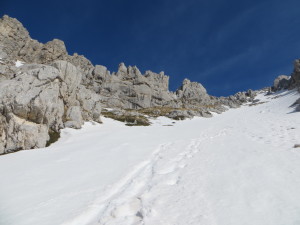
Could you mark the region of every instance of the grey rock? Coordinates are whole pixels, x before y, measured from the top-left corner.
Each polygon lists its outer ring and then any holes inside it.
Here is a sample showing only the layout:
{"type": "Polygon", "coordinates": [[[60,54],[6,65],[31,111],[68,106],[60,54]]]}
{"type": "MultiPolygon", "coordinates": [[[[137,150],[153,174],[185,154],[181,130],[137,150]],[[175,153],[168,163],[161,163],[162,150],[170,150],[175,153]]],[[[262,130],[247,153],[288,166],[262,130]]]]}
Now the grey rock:
{"type": "Polygon", "coordinates": [[[191,82],[190,80],[186,79],[185,78],[182,85],[176,93],[177,93],[178,98],[181,98],[185,100],[196,100],[203,101],[201,100],[206,99],[209,97],[205,88],[199,83],[195,82],[191,82]]]}
{"type": "Polygon", "coordinates": [[[95,80],[98,80],[94,84],[93,89],[102,96],[102,102],[106,107],[117,108],[138,109],[166,105],[170,104],[173,99],[172,94],[168,90],[168,77],[164,75],[164,73],[157,74],[147,70],[146,75],[142,75],[138,68],[129,66],[128,69],[123,62],[121,63],[117,72],[111,74],[104,66],[96,66],[93,73],[95,80]]]}
{"type": "Polygon", "coordinates": [[[10,63],[5,60],[1,60],[0,58],[0,82],[4,80],[10,79],[13,78],[13,77],[16,72],[16,67],[12,65],[10,65],[10,63]]]}
{"type": "Polygon", "coordinates": [[[58,69],[59,73],[59,77],[62,81],[63,80],[67,87],[65,91],[64,95],[74,93],[75,89],[78,87],[81,82],[82,76],[81,72],[73,65],[71,63],[64,61],[60,60],[52,63],[51,66],[58,69]]]}
{"type": "Polygon", "coordinates": [[[250,89],[246,92],[246,96],[253,100],[256,96],[257,94],[257,92],[250,89]]]}
{"type": "Polygon", "coordinates": [[[120,62],[118,69],[117,76],[123,77],[127,77],[129,75],[127,69],[127,68],[123,62],[121,64],[120,62]]]}
{"type": "Polygon", "coordinates": [[[64,42],[58,39],[53,39],[55,40],[50,41],[43,45],[43,47],[39,56],[39,62],[43,64],[46,63],[52,62],[54,60],[63,59],[64,56],[67,55],[67,51],[64,42]]]}
{"type": "Polygon", "coordinates": [[[235,97],[237,101],[243,102],[247,102],[247,96],[245,92],[239,92],[235,94],[234,97],[235,97]]]}
{"type": "Polygon", "coordinates": [[[190,114],[185,110],[174,110],[170,112],[167,116],[167,117],[178,120],[182,120],[186,118],[191,118],[194,116],[190,114]]]}
{"type": "MultiPolygon", "coordinates": [[[[288,82],[288,84],[285,80],[283,85],[286,86],[287,86],[288,89],[298,88],[298,89],[300,93],[300,59],[296,59],[294,62],[294,69],[292,74],[291,75],[290,80],[289,78],[288,82]]],[[[274,83],[275,85],[275,82],[274,83]]],[[[276,89],[275,90],[276,92],[276,89]]]]}
{"type": "Polygon", "coordinates": [[[105,66],[100,65],[96,65],[92,73],[92,74],[96,81],[97,80],[101,82],[105,81],[109,79],[110,73],[105,66]]]}
{"type": "Polygon", "coordinates": [[[145,76],[149,82],[150,83],[154,86],[155,89],[165,91],[163,92],[169,91],[169,76],[166,76],[163,71],[158,74],[148,70],[147,72],[146,70],[145,76]]]}
{"type": "Polygon", "coordinates": [[[300,59],[298,59],[294,61],[294,70],[291,77],[291,85],[294,87],[299,87],[300,85],[300,59]]]}
{"type": "Polygon", "coordinates": [[[71,56],[66,54],[65,56],[64,54],[63,60],[66,61],[70,62],[72,64],[77,67],[82,74],[82,80],[83,84],[88,85],[90,84],[91,74],[94,68],[94,67],[90,61],[82,55],[77,55],[79,54],[75,53],[71,56]]]}
{"type": "Polygon", "coordinates": [[[39,63],[41,52],[43,48],[43,44],[38,42],[39,41],[34,40],[29,37],[30,38],[27,38],[24,44],[21,48],[17,49],[16,53],[15,53],[17,57],[15,58],[18,58],[28,63],[39,63]]]}
{"type": "Polygon", "coordinates": [[[102,123],[101,118],[101,107],[102,109],[101,102],[101,97],[97,94],[81,85],[76,92],[76,98],[80,104],[80,107],[82,112],[82,116],[84,121],[93,121],[97,122],[102,123]]]}
{"type": "Polygon", "coordinates": [[[82,75],[80,71],[71,63],[64,61],[54,61],[51,65],[31,64],[26,64],[18,69],[15,77],[0,82],[0,118],[2,122],[0,128],[1,138],[0,152],[5,153],[22,149],[28,149],[44,147],[49,137],[48,133],[50,129],[57,132],[65,126],[69,127],[80,128],[84,121],[92,120],[97,122],[101,122],[100,115],[101,109],[100,100],[100,96],[80,84],[82,75]]]}
{"type": "Polygon", "coordinates": [[[6,145],[6,139],[7,139],[6,135],[7,125],[6,119],[1,113],[0,116],[0,154],[1,154],[5,153],[6,145]]]}
{"type": "Polygon", "coordinates": [[[208,95],[207,91],[200,83],[192,82],[187,79],[184,80],[182,85],[175,93],[169,92],[168,87],[169,77],[162,72],[158,74],[150,71],[146,71],[145,76],[141,74],[137,67],[126,67],[124,63],[121,63],[117,72],[110,74],[106,67],[100,66],[96,66],[93,72],[94,78],[94,83],[93,90],[100,94],[105,107],[114,108],[118,108],[138,110],[148,108],[164,107],[173,108],[175,111],[167,115],[170,118],[199,116],[210,117],[212,112],[220,113],[225,111],[226,107],[224,105],[235,108],[248,101],[252,101],[256,94],[256,93],[251,90],[238,93],[230,98],[219,98],[208,95]]]}
{"type": "Polygon", "coordinates": [[[0,35],[1,57],[4,58],[9,58],[16,59],[19,51],[25,44],[30,38],[29,34],[28,32],[18,20],[10,17],[6,15],[4,15],[0,20],[0,35]]]}
{"type": "Polygon", "coordinates": [[[182,120],[186,118],[192,118],[196,116],[207,117],[205,118],[212,117],[212,115],[209,111],[205,110],[198,109],[200,110],[174,110],[170,112],[167,116],[168,117],[177,120],[182,120]]]}
{"type": "Polygon", "coordinates": [[[46,43],[47,44],[42,44],[30,38],[26,42],[24,46],[19,50],[18,54],[18,58],[22,59],[25,62],[30,63],[34,63],[45,64],[53,62],[54,60],[63,59],[67,53],[65,45],[63,41],[56,39],[53,40],[46,43]]]}
{"type": "Polygon", "coordinates": [[[274,80],[272,88],[272,91],[277,91],[283,89],[287,89],[289,86],[290,80],[289,82],[290,77],[285,75],[281,75],[279,76],[274,80]]]}
{"type": "MultiPolygon", "coordinates": [[[[62,121],[61,119],[64,111],[62,99],[59,98],[59,91],[60,87],[58,82],[55,82],[55,78],[59,74],[54,75],[54,77],[52,72],[56,69],[49,66],[42,65],[37,69],[37,65],[33,65],[33,69],[23,70],[23,68],[15,78],[0,83],[0,111],[7,113],[12,113],[21,118],[40,124],[47,124],[54,130],[58,130],[62,125],[62,121]],[[50,71],[47,78],[45,71],[50,71]],[[40,81],[39,77],[43,77],[40,81]],[[39,74],[45,74],[40,76],[39,74]]],[[[58,70],[55,71],[58,73],[58,70]]]]}
{"type": "Polygon", "coordinates": [[[43,80],[48,81],[53,81],[57,78],[59,78],[58,73],[59,75],[59,70],[51,66],[38,64],[26,64],[21,67],[17,69],[17,73],[27,73],[41,81],[43,80]]]}
{"type": "Polygon", "coordinates": [[[7,129],[3,129],[2,142],[2,146],[0,144],[0,151],[2,147],[2,154],[3,153],[12,152],[17,150],[26,149],[40,148],[45,147],[46,143],[49,138],[47,125],[41,124],[37,124],[16,116],[10,112],[7,116],[6,120],[8,120],[7,129]]]}
{"type": "Polygon", "coordinates": [[[292,107],[294,107],[296,112],[300,112],[300,98],[296,100],[291,106],[292,107]]]}
{"type": "Polygon", "coordinates": [[[7,58],[8,57],[7,54],[4,49],[6,48],[2,45],[0,45],[0,58],[1,62],[2,60],[7,58]]]}
{"type": "Polygon", "coordinates": [[[72,106],[70,107],[69,107],[66,113],[66,120],[68,120],[64,123],[65,125],[65,127],[67,127],[79,129],[83,124],[83,120],[80,106],[72,106]]]}

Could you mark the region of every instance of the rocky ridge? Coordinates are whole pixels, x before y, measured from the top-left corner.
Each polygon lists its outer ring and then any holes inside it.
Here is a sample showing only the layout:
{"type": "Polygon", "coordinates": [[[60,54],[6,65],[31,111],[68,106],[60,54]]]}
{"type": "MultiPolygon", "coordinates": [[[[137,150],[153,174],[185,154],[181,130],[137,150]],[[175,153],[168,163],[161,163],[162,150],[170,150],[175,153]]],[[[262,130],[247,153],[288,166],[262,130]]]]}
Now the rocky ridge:
{"type": "MultiPolygon", "coordinates": [[[[294,62],[294,69],[291,75],[292,76],[281,75],[277,77],[274,81],[273,86],[270,88],[269,93],[279,91],[285,89],[294,89],[296,88],[300,94],[300,59],[296,59],[294,62]]],[[[293,107],[294,107],[296,112],[300,112],[300,97],[295,103],[290,106],[293,107]]]]}
{"type": "Polygon", "coordinates": [[[147,70],[143,75],[135,65],[126,67],[124,63],[120,64],[117,72],[110,73],[105,66],[93,64],[83,56],[77,54],[69,55],[63,41],[55,39],[44,44],[32,39],[28,32],[18,20],[4,15],[0,20],[0,153],[7,153],[23,149],[31,149],[45,147],[48,141],[64,127],[80,128],[84,121],[92,121],[101,122],[100,115],[115,117],[122,121],[132,120],[131,124],[138,124],[142,121],[141,125],[148,125],[147,116],[165,116],[175,119],[182,119],[197,116],[210,117],[212,112],[220,113],[225,111],[228,107],[233,108],[238,107],[245,102],[252,101],[255,96],[255,91],[240,92],[232,96],[219,98],[209,95],[204,87],[199,83],[185,79],[182,84],[176,92],[169,91],[169,77],[162,72],[156,73],[147,70]],[[23,62],[21,66],[16,64],[17,60],[23,62]],[[101,110],[104,108],[111,108],[114,110],[101,110]]]}

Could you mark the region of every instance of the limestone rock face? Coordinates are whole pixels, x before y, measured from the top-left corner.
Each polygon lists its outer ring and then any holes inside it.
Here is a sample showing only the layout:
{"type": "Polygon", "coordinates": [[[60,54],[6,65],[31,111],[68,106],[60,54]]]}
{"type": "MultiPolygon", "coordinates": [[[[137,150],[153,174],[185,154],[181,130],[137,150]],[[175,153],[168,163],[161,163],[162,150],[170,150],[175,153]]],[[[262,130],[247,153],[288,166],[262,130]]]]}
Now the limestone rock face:
{"type": "Polygon", "coordinates": [[[0,82],[4,80],[12,78],[16,72],[16,68],[14,64],[10,59],[9,61],[6,57],[6,59],[0,59],[0,82]]]}
{"type": "Polygon", "coordinates": [[[91,74],[90,79],[94,79],[93,80],[91,83],[92,89],[93,89],[97,92],[99,92],[100,86],[101,86],[103,82],[110,80],[111,73],[110,75],[110,73],[105,66],[100,65],[96,65],[93,70],[91,74]]]}
{"type": "Polygon", "coordinates": [[[0,83],[0,117],[2,122],[0,130],[1,134],[0,152],[6,152],[15,151],[20,149],[43,148],[49,138],[48,134],[49,130],[58,132],[61,128],[68,127],[80,128],[84,121],[91,120],[100,122],[100,114],[101,110],[100,101],[100,97],[80,84],[82,76],[80,71],[76,67],[70,63],[65,61],[53,61],[52,66],[37,64],[27,64],[18,68],[15,78],[5,80],[0,83]]]}
{"type": "Polygon", "coordinates": [[[285,75],[281,75],[279,76],[274,80],[272,89],[273,91],[277,91],[283,89],[287,89],[289,87],[290,81],[289,82],[290,77],[285,75]]]}
{"type": "Polygon", "coordinates": [[[18,150],[25,149],[40,148],[45,147],[47,139],[49,139],[47,126],[43,124],[38,124],[24,119],[17,116],[12,113],[8,113],[5,118],[0,114],[0,119],[2,122],[0,125],[0,132],[2,133],[0,136],[1,140],[0,145],[0,154],[11,152],[18,150]]]}
{"type": "Polygon", "coordinates": [[[59,91],[60,87],[58,82],[54,81],[58,77],[59,71],[53,67],[34,64],[36,65],[29,65],[19,70],[19,74],[14,78],[0,83],[0,111],[5,115],[8,113],[12,113],[18,117],[40,124],[48,124],[53,130],[57,130],[62,127],[63,101],[59,97],[59,91]]]}
{"type": "Polygon", "coordinates": [[[92,71],[94,70],[94,66],[92,64],[88,59],[81,55],[79,55],[76,53],[75,52],[72,56],[70,55],[64,55],[63,59],[66,61],[70,62],[72,64],[77,67],[82,74],[82,80],[83,84],[87,85],[89,84],[88,82],[91,77],[92,71]]]}
{"type": "Polygon", "coordinates": [[[102,122],[100,117],[102,104],[101,106],[101,96],[90,90],[81,85],[80,85],[77,91],[76,92],[76,99],[79,103],[82,113],[82,117],[84,121],[93,121],[101,123],[102,122]]]}
{"type": "Polygon", "coordinates": [[[187,100],[201,100],[209,98],[206,90],[200,83],[194,82],[189,81],[191,80],[185,79],[182,85],[177,92],[178,97],[187,100]]]}
{"type": "Polygon", "coordinates": [[[177,98],[182,102],[182,107],[187,108],[198,108],[202,106],[210,105],[216,103],[210,97],[207,93],[206,89],[199,83],[195,82],[191,82],[190,80],[186,79],[182,82],[182,86],[176,91],[177,98]]]}
{"type": "Polygon", "coordinates": [[[82,126],[83,122],[81,110],[82,109],[78,106],[73,106],[69,107],[66,113],[66,118],[65,127],[75,128],[78,129],[82,126]]]}
{"type": "Polygon", "coordinates": [[[96,65],[92,73],[92,79],[90,88],[101,96],[102,102],[105,107],[137,110],[151,108],[154,110],[158,107],[166,107],[170,109],[170,113],[163,115],[173,118],[178,118],[198,116],[210,117],[212,112],[220,113],[226,110],[225,105],[229,107],[238,107],[243,103],[250,101],[255,97],[256,93],[250,90],[247,92],[241,92],[229,98],[219,98],[208,95],[207,91],[200,83],[192,82],[187,79],[184,80],[182,86],[174,93],[170,92],[168,87],[169,83],[169,77],[162,72],[158,74],[147,70],[144,75],[140,72],[138,68],[134,66],[126,67],[124,63],[120,63],[117,73],[110,74],[106,67],[102,66],[96,65]]]}
{"type": "Polygon", "coordinates": [[[48,128],[55,130],[57,130],[63,127],[62,117],[64,112],[63,104],[62,100],[58,98],[59,92],[59,84],[54,81],[55,77],[52,77],[52,74],[46,77],[42,76],[40,80],[38,71],[40,70],[42,74],[44,70],[51,70],[50,68],[42,66],[38,69],[37,65],[32,65],[27,72],[20,71],[20,74],[13,79],[4,81],[0,83],[0,115],[5,122],[2,126],[2,152],[6,152],[15,151],[21,149],[27,149],[44,147],[48,138],[48,128]]]}
{"type": "Polygon", "coordinates": [[[103,66],[96,66],[93,72],[95,80],[93,89],[102,96],[103,103],[108,107],[114,108],[137,109],[168,105],[174,98],[168,89],[168,83],[169,77],[163,73],[157,74],[147,70],[146,75],[142,75],[138,68],[129,66],[128,69],[123,62],[121,63],[117,72],[112,74],[103,66]]]}
{"type": "Polygon", "coordinates": [[[37,40],[28,39],[24,46],[19,50],[18,54],[18,58],[19,58],[25,62],[34,63],[46,64],[58,59],[63,59],[66,54],[67,56],[67,53],[65,45],[61,40],[55,39],[46,43],[47,44],[42,44],[36,41],[37,40]]]}
{"type": "Polygon", "coordinates": [[[294,70],[291,76],[290,87],[291,88],[300,87],[300,59],[298,59],[294,61],[294,70]]]}
{"type": "Polygon", "coordinates": [[[283,89],[289,89],[298,88],[299,93],[300,91],[300,59],[296,59],[294,62],[294,68],[293,72],[290,77],[285,75],[281,75],[277,77],[274,81],[271,91],[277,91],[283,89]]]}
{"type": "Polygon", "coordinates": [[[17,58],[18,53],[19,51],[26,43],[30,38],[29,33],[17,19],[12,18],[5,15],[0,20],[0,38],[1,48],[0,50],[1,54],[0,58],[5,58],[9,57],[14,59],[17,58]]]}
{"type": "Polygon", "coordinates": [[[81,73],[75,66],[68,62],[59,60],[61,61],[56,61],[51,64],[51,66],[55,68],[59,71],[59,75],[58,78],[62,80],[66,84],[65,86],[66,88],[62,90],[62,91],[66,92],[62,94],[65,96],[67,95],[71,96],[71,94],[75,93],[75,89],[80,85],[82,77],[82,75],[81,73]]]}
{"type": "MultiPolygon", "coordinates": [[[[300,112],[300,105],[299,103],[295,109],[296,112],[300,112]]],[[[298,100],[300,100],[299,98],[298,100]]]]}
{"type": "Polygon", "coordinates": [[[150,83],[152,83],[156,90],[168,91],[169,89],[169,76],[166,76],[163,71],[158,74],[151,71],[146,71],[145,77],[148,79],[150,83]]]}
{"type": "Polygon", "coordinates": [[[295,112],[300,112],[300,98],[296,100],[293,104],[293,105],[290,106],[295,108],[295,112]]]}

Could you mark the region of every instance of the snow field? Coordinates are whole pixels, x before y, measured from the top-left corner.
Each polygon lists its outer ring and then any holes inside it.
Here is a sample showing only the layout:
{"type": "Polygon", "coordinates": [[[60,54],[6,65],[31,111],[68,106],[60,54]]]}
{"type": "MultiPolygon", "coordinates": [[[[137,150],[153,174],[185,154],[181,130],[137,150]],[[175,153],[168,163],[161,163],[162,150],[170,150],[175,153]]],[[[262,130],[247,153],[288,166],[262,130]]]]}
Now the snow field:
{"type": "Polygon", "coordinates": [[[300,116],[288,107],[300,96],[296,92],[290,91],[267,96],[262,93],[258,97],[264,104],[253,106],[246,105],[238,109],[232,109],[220,115],[216,115],[212,118],[195,118],[191,120],[179,121],[174,124],[168,118],[159,118],[149,127],[126,127],[121,123],[104,118],[104,124],[98,126],[87,122],[82,130],[64,129],[61,140],[48,148],[39,150],[18,152],[0,157],[0,174],[3,185],[0,186],[0,224],[15,225],[43,224],[84,225],[100,224],[111,225],[137,224],[152,225],[254,225],[275,225],[300,224],[300,150],[292,147],[300,141],[300,116]]]}

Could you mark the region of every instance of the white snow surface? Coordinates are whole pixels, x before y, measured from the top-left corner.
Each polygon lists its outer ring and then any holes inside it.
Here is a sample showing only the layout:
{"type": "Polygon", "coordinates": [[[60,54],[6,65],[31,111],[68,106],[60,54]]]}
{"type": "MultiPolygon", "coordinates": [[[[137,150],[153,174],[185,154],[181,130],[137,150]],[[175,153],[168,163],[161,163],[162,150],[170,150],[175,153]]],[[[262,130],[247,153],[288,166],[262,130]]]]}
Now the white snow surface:
{"type": "Polygon", "coordinates": [[[153,225],[283,225],[300,224],[300,148],[293,148],[294,144],[300,143],[300,113],[293,113],[294,109],[289,107],[300,95],[294,91],[288,91],[266,96],[262,93],[258,97],[264,104],[253,106],[246,105],[209,118],[198,118],[174,122],[166,118],[157,118],[150,127],[128,127],[119,122],[103,118],[103,125],[86,123],[81,130],[64,129],[60,140],[48,148],[21,152],[0,156],[0,224],[7,225],[128,225],[132,224],[153,225]]]}
{"type": "Polygon", "coordinates": [[[17,67],[22,67],[20,66],[24,65],[24,62],[17,60],[15,63],[16,68],[17,67]]]}

